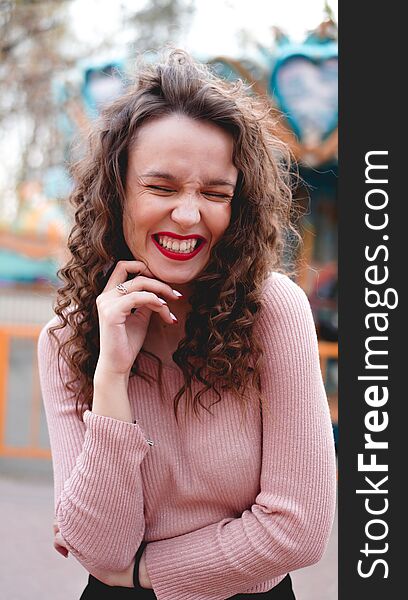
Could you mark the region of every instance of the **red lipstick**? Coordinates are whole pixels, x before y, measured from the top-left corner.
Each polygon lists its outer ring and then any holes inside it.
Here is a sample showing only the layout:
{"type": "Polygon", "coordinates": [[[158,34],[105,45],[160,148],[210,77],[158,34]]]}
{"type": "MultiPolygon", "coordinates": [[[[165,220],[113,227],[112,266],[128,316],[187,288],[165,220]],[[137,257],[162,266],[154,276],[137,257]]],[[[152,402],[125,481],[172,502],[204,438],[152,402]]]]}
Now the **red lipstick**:
{"type": "Polygon", "coordinates": [[[206,243],[206,239],[199,235],[193,234],[189,236],[182,236],[169,232],[159,232],[151,236],[151,237],[155,245],[162,254],[168,258],[175,260],[183,261],[191,259],[199,253],[206,243]],[[200,240],[199,243],[193,251],[188,253],[175,252],[166,248],[162,247],[156,238],[160,235],[161,236],[166,236],[181,240],[190,239],[196,239],[200,240]]]}
{"type": "Polygon", "coordinates": [[[200,235],[196,234],[186,235],[184,236],[170,232],[165,231],[161,231],[154,234],[152,235],[157,236],[167,236],[176,239],[184,240],[189,239],[198,239],[204,241],[206,241],[204,237],[200,235]]]}

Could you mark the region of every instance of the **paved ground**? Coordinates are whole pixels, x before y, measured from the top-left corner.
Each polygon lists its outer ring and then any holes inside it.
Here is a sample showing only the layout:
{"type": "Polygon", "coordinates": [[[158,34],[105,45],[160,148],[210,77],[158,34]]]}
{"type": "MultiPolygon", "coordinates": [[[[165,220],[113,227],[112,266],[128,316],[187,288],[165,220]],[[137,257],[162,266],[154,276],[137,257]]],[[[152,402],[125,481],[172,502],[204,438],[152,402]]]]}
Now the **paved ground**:
{"type": "MultiPolygon", "coordinates": [[[[0,564],[1,598],[5,600],[78,600],[87,580],[87,575],[82,566],[71,557],[65,559],[53,549],[52,540],[53,489],[49,475],[41,474],[30,478],[14,475],[0,476],[0,510],[1,514],[0,529],[0,564]]],[[[292,574],[297,600],[337,600],[337,520],[325,555],[318,565],[300,570],[292,574]]]]}

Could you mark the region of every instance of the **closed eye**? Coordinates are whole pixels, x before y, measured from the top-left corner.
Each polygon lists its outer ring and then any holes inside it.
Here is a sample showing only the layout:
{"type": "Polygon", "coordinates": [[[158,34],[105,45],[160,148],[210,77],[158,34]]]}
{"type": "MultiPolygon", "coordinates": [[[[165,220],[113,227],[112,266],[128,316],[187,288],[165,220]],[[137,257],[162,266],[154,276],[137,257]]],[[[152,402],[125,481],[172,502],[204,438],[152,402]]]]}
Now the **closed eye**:
{"type": "Polygon", "coordinates": [[[158,191],[170,193],[176,191],[174,190],[169,188],[161,187],[163,186],[148,185],[150,186],[146,186],[150,189],[158,191]]]}
{"type": "MultiPolygon", "coordinates": [[[[215,198],[223,200],[230,201],[232,200],[232,196],[228,194],[225,194],[213,192],[202,192],[204,196],[208,196],[212,198],[215,198]]],[[[145,187],[149,188],[148,189],[164,193],[174,193],[177,191],[173,189],[155,185],[149,185],[145,187]]]]}
{"type": "Polygon", "coordinates": [[[223,194],[211,192],[203,192],[203,195],[227,200],[231,200],[232,198],[232,196],[227,194],[223,194]]]}

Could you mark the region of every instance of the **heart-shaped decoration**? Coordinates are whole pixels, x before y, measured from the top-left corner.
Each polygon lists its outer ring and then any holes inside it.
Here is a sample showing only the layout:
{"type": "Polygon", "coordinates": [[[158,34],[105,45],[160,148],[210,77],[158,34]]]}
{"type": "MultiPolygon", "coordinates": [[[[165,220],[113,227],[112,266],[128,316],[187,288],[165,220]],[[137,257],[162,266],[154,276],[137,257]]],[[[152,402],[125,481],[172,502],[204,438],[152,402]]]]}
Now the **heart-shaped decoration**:
{"type": "Polygon", "coordinates": [[[281,49],[270,79],[270,92],[275,98],[278,106],[284,114],[292,128],[303,144],[314,146],[329,136],[337,126],[338,118],[338,67],[337,44],[333,43],[319,44],[306,43],[301,45],[287,44],[281,49]]]}

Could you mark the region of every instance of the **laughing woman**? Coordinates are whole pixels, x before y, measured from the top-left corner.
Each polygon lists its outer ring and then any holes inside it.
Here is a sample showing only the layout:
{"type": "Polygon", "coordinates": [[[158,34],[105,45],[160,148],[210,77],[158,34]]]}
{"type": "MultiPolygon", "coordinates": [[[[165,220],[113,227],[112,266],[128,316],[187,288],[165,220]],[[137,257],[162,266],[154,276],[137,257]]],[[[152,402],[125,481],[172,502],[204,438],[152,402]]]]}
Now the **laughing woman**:
{"type": "Polygon", "coordinates": [[[76,167],[73,200],[76,221],[69,238],[70,259],[59,274],[64,283],[58,293],[54,319],[44,327],[39,340],[39,366],[53,459],[55,491],[55,547],[63,554],[71,553],[90,574],[81,598],[157,598],[161,600],[294,599],[289,572],[316,563],[324,552],[332,525],[335,502],[335,455],[330,418],[321,376],[314,323],[305,293],[281,270],[283,242],[289,221],[291,199],[285,146],[274,137],[274,124],[264,105],[240,85],[223,83],[182,51],[172,51],[162,63],[141,69],[133,86],[105,112],[91,135],[88,153],[76,167]]]}

